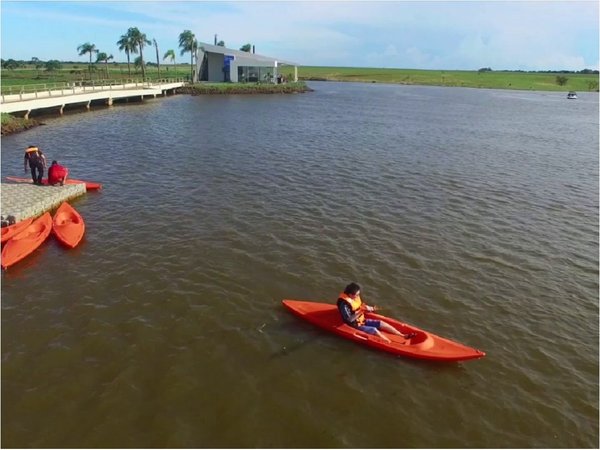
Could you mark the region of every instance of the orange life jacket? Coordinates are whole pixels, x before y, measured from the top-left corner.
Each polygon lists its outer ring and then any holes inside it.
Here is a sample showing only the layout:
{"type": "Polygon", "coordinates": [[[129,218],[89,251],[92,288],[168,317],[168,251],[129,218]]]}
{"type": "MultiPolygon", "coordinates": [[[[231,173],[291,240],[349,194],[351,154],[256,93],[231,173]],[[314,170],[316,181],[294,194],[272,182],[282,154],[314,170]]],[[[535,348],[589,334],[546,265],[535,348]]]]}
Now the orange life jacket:
{"type": "Polygon", "coordinates": [[[29,161],[30,165],[30,167],[33,165],[43,164],[42,154],[38,147],[30,147],[26,149],[25,150],[25,161],[29,161]]]}
{"type": "Polygon", "coordinates": [[[346,302],[351,308],[353,315],[360,311],[360,315],[357,317],[356,322],[358,326],[364,325],[365,321],[365,317],[362,311],[362,301],[359,295],[353,298],[343,292],[337,298],[346,302]]]}

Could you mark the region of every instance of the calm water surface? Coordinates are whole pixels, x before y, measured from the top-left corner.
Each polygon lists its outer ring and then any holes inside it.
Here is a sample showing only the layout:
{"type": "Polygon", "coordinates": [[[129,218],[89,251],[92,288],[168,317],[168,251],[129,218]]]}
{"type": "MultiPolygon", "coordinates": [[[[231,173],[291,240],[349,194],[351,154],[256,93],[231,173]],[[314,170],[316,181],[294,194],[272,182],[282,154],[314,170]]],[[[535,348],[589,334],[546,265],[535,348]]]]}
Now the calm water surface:
{"type": "Polygon", "coordinates": [[[566,94],[367,84],[311,83],[312,93],[282,96],[177,96],[45,120],[47,125],[2,139],[1,176],[22,174],[22,149],[33,143],[71,169],[73,177],[104,182],[101,193],[89,193],[73,202],[87,222],[85,241],[76,250],[66,251],[51,240],[29,258],[2,275],[2,446],[12,447],[599,447],[598,328],[598,94],[582,93],[578,100],[566,101],[566,94]],[[365,300],[385,307],[386,314],[486,351],[485,359],[458,364],[424,363],[371,351],[302,323],[281,307],[282,298],[333,301],[349,281],[361,283],[365,300]]]}

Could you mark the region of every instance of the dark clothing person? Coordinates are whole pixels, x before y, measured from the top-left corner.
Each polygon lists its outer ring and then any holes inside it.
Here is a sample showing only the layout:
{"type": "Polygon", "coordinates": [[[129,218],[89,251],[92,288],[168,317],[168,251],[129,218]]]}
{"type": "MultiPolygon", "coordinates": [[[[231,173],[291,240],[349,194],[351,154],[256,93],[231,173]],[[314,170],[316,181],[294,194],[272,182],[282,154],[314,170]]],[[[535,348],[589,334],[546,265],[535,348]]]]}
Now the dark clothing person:
{"type": "Polygon", "coordinates": [[[46,159],[44,154],[38,147],[34,146],[30,146],[25,150],[24,161],[24,171],[27,172],[27,163],[31,171],[32,180],[34,184],[41,185],[42,183],[42,179],[46,165],[46,159]]]}

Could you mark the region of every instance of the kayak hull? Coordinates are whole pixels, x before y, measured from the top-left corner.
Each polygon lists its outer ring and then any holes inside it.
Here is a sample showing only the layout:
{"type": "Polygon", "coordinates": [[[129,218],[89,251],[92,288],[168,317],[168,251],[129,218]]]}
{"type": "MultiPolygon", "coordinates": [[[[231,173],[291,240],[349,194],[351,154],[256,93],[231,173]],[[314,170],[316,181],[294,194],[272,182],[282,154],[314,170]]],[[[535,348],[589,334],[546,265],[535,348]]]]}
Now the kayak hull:
{"type": "MultiPolygon", "coordinates": [[[[65,182],[65,184],[86,184],[86,190],[98,190],[102,188],[102,183],[81,180],[73,179],[68,178],[65,182]]],[[[4,178],[8,179],[7,180],[19,183],[32,183],[31,178],[17,177],[8,176],[4,178]]],[[[48,185],[48,180],[49,179],[45,178],[41,180],[43,185],[48,185]]]]}
{"type": "Polygon", "coordinates": [[[47,212],[30,223],[25,229],[8,240],[2,250],[1,256],[2,256],[1,266],[4,270],[20,261],[37,249],[48,237],[52,229],[52,216],[47,212]]]}
{"type": "Polygon", "coordinates": [[[377,336],[368,334],[352,327],[343,322],[336,305],[315,302],[292,300],[282,300],[283,305],[297,316],[325,330],[366,346],[379,350],[401,356],[427,360],[453,362],[481,358],[486,354],[479,350],[439,336],[416,327],[375,313],[364,313],[367,318],[385,321],[403,333],[415,333],[413,337],[405,339],[401,336],[385,333],[386,337],[390,339],[392,343],[387,343],[377,336]]]}
{"type": "Polygon", "coordinates": [[[60,242],[68,247],[73,248],[77,246],[83,237],[85,230],[85,224],[81,215],[67,202],[63,202],[56,212],[52,220],[52,229],[55,236],[60,242]]]}
{"type": "Polygon", "coordinates": [[[17,234],[24,230],[33,220],[33,218],[28,218],[9,226],[1,228],[1,243],[3,244],[17,234]]]}

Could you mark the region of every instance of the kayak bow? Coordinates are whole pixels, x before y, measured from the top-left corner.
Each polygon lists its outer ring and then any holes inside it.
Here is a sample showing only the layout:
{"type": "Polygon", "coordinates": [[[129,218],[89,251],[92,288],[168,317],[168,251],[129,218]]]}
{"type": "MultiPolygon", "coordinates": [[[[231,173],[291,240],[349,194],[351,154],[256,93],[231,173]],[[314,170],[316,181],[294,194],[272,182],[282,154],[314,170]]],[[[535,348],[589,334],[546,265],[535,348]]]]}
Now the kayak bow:
{"type": "Polygon", "coordinates": [[[63,202],[58,209],[55,214],[52,221],[52,228],[55,235],[58,240],[68,247],[73,248],[79,244],[85,232],[85,224],[83,219],[79,213],[67,202],[63,202]]]}
{"type": "Polygon", "coordinates": [[[17,234],[24,230],[33,220],[33,218],[28,218],[9,226],[1,228],[1,243],[3,244],[17,234]]]}
{"type": "Polygon", "coordinates": [[[28,225],[25,229],[7,241],[2,250],[1,257],[2,257],[1,266],[4,270],[21,260],[37,249],[46,239],[50,234],[52,227],[52,219],[50,213],[46,212],[41,216],[28,225]]]}

